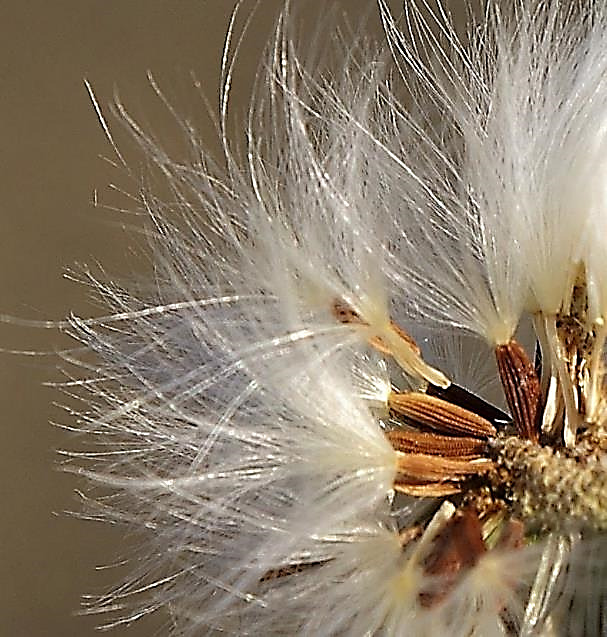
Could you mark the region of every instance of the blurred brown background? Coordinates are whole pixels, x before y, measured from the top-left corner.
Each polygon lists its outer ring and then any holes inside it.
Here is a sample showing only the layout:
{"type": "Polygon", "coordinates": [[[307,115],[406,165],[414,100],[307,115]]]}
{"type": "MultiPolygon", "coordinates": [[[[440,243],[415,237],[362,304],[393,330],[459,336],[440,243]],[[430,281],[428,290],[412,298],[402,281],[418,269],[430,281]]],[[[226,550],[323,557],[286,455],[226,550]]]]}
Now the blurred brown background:
{"type": "MultiPolygon", "coordinates": [[[[92,205],[95,189],[103,203],[119,203],[105,188],[117,179],[118,171],[99,157],[112,155],[84,87],[83,78],[89,79],[103,108],[111,102],[115,87],[132,112],[161,136],[167,120],[145,77],[149,68],[170,99],[190,117],[200,110],[199,126],[210,125],[192,87],[191,70],[212,104],[216,105],[223,38],[235,0],[0,0],[0,312],[29,319],[61,319],[71,311],[90,316],[100,311],[88,303],[84,288],[61,277],[67,266],[99,260],[110,274],[128,273],[130,234],[121,227],[121,215],[92,205]]],[[[69,423],[68,416],[52,403],[63,399],[56,388],[42,386],[45,381],[59,380],[56,356],[30,356],[1,353],[0,358],[0,392],[2,443],[0,454],[0,637],[91,636],[100,618],[77,616],[81,594],[101,591],[116,575],[95,571],[128,551],[120,531],[66,517],[61,512],[79,507],[73,492],[79,485],[77,478],[57,471],[55,449],[70,446],[70,434],[47,424],[51,421],[69,423]]],[[[251,80],[282,0],[261,0],[239,60],[233,107],[243,109],[251,80]]],[[[69,344],[57,331],[22,327],[4,323],[0,325],[0,348],[45,353],[65,347],[69,344]]],[[[362,13],[371,14],[367,29],[378,29],[375,0],[294,0],[310,19],[322,18],[329,5],[341,7],[355,25],[362,13]]],[[[150,621],[111,634],[152,635],[161,622],[150,621]]],[[[242,16],[249,15],[254,2],[244,2],[242,16]]],[[[212,147],[215,136],[209,126],[206,133],[212,147]]]]}

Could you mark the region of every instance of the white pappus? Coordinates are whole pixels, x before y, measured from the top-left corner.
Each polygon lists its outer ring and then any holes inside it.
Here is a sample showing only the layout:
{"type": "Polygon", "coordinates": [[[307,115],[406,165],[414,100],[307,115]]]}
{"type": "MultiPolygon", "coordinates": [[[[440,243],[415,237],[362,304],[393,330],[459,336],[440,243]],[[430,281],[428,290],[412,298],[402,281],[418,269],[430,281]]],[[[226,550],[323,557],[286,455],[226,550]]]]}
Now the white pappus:
{"type": "Polygon", "coordinates": [[[229,139],[225,122],[233,65],[226,54],[218,129],[225,157],[214,163],[192,126],[169,106],[190,149],[187,159],[170,157],[119,104],[118,115],[169,188],[170,199],[142,191],[139,203],[148,216],[156,280],[153,293],[92,280],[109,312],[99,319],[73,319],[71,332],[91,353],[77,362],[91,376],[75,382],[87,406],[77,418],[89,451],[74,453],[67,466],[90,480],[89,515],[138,526],[145,551],[131,580],[95,602],[111,626],[130,622],[146,613],[169,611],[171,634],[556,636],[607,635],[607,494],[604,357],[607,304],[605,145],[607,126],[607,9],[589,0],[574,5],[518,0],[505,12],[492,0],[463,36],[441,2],[407,0],[398,20],[378,1],[387,41],[372,45],[360,33],[335,29],[314,59],[295,38],[295,18],[286,5],[260,69],[248,117],[245,150],[229,139]]]}

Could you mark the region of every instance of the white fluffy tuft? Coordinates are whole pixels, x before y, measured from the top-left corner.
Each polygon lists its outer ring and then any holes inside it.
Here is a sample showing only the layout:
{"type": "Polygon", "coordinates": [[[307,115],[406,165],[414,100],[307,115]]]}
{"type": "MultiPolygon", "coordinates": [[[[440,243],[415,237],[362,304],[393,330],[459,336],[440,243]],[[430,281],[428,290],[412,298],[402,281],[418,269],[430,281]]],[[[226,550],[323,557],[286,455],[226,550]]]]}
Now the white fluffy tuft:
{"type": "Polygon", "coordinates": [[[412,213],[402,218],[402,242],[391,268],[395,280],[418,291],[419,309],[426,318],[471,330],[496,344],[510,340],[524,311],[554,314],[562,307],[586,253],[591,277],[601,269],[594,266],[602,234],[595,229],[604,224],[604,159],[607,104],[607,59],[604,54],[607,37],[607,15],[601,3],[586,2],[578,10],[555,3],[545,6],[516,1],[511,12],[501,12],[496,2],[487,2],[485,23],[463,44],[447,13],[439,4],[422,2],[424,12],[413,2],[405,3],[408,39],[401,33],[381,1],[391,43],[416,100],[429,93],[431,105],[424,116],[428,126],[420,127],[418,119],[400,118],[399,127],[418,140],[404,203],[412,213]]]}
{"type": "MultiPolygon", "coordinates": [[[[72,319],[72,335],[87,348],[78,360],[80,380],[72,381],[86,402],[78,423],[87,436],[86,452],[73,452],[70,467],[90,480],[93,493],[84,495],[91,517],[137,526],[145,540],[144,554],[131,580],[96,602],[111,626],[127,623],[146,613],[169,610],[173,634],[457,636],[482,637],[533,633],[559,621],[565,635],[598,634],[605,626],[604,536],[521,535],[493,544],[491,524],[512,522],[509,510],[489,511],[468,538],[469,554],[445,540],[449,526],[469,504],[464,494],[436,500],[395,495],[399,456],[385,433],[392,427],[415,428],[387,411],[389,392],[447,388],[452,380],[498,405],[503,401],[489,347],[508,342],[530,316],[554,317],[570,299],[572,283],[584,268],[593,331],[607,319],[604,160],[607,102],[607,13],[599,2],[583,1],[584,21],[556,3],[516,1],[510,17],[488,0],[483,23],[464,40],[440,3],[406,1],[401,32],[383,0],[378,2],[393,57],[350,34],[332,39],[326,53],[340,56],[339,73],[331,73],[322,55],[312,64],[293,42],[288,9],[281,17],[249,110],[244,153],[228,140],[224,118],[232,69],[227,59],[219,129],[224,157],[216,164],[207,154],[191,125],[174,114],[192,152],[187,162],[172,158],[118,105],[119,117],[170,189],[170,202],[143,191],[140,203],[149,220],[156,281],[152,292],[89,279],[109,312],[99,319],[72,319]],[[442,550],[448,557],[440,573],[429,574],[429,560],[442,550]],[[407,109],[399,103],[402,92],[413,102],[407,109]],[[584,572],[585,559],[597,565],[584,572]]],[[[602,340],[595,349],[589,394],[599,412],[602,340]]],[[[494,427],[477,425],[478,438],[463,448],[491,447],[494,427]]],[[[438,476],[433,493],[450,484],[435,468],[441,454],[426,473],[438,476]]],[[[466,475],[466,458],[452,457],[447,464],[466,475]]],[[[423,433],[437,445],[449,446],[448,436],[423,433]]],[[[494,494],[477,491],[479,501],[494,494]]]]}

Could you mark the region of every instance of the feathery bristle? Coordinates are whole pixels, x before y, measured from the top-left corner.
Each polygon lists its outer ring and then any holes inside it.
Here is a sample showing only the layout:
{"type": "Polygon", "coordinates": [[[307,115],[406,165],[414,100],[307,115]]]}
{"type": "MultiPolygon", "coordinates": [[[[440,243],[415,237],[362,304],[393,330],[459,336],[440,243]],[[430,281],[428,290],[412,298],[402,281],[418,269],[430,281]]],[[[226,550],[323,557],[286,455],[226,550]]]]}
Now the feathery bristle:
{"type": "Polygon", "coordinates": [[[583,0],[575,11],[557,3],[515,1],[508,14],[488,0],[478,24],[462,36],[441,1],[406,0],[401,22],[378,0],[387,43],[374,47],[357,33],[336,31],[312,59],[296,38],[288,2],[264,57],[249,112],[244,152],[227,134],[225,120],[232,65],[226,53],[219,131],[224,157],[214,164],[190,123],[169,106],[192,151],[188,160],[170,157],[119,103],[118,115],[170,191],[170,202],[143,190],[140,204],[150,220],[155,280],[153,291],[92,280],[109,313],[103,318],[72,320],[71,334],[86,346],[78,386],[86,403],[78,421],[90,448],[73,454],[69,466],[100,492],[84,496],[93,516],[139,526],[148,555],[130,582],[99,599],[96,608],[117,625],[162,609],[170,612],[173,634],[432,636],[597,635],[605,633],[606,431],[604,348],[607,335],[607,272],[604,253],[604,152],[607,117],[607,12],[600,3],[583,0]],[[330,71],[330,55],[342,62],[336,72],[330,71]]]}

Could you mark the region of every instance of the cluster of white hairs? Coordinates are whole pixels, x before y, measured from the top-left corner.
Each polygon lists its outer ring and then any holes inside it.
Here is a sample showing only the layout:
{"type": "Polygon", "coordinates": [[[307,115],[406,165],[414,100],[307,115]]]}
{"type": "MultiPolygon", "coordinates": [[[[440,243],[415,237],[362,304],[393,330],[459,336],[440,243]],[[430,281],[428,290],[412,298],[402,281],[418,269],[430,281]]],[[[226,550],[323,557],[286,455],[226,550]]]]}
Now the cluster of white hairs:
{"type": "Polygon", "coordinates": [[[464,37],[440,2],[407,0],[397,20],[379,0],[385,46],[340,30],[314,62],[294,37],[293,18],[285,9],[263,63],[249,113],[244,151],[231,142],[224,126],[233,65],[226,56],[219,126],[224,158],[214,163],[189,123],[177,118],[191,152],[185,160],[172,158],[119,106],[120,117],[170,188],[168,197],[143,191],[140,201],[149,216],[155,279],[152,292],[94,281],[108,310],[105,318],[72,320],[72,333],[96,355],[81,362],[91,373],[78,382],[88,406],[78,417],[89,447],[72,464],[99,492],[85,495],[91,516],[136,526],[143,537],[131,580],[95,602],[115,626],[162,609],[169,610],[171,634],[456,636],[539,635],[555,637],[607,634],[607,451],[604,364],[607,310],[607,10],[602,2],[512,1],[505,13],[491,0],[464,37]]]}

